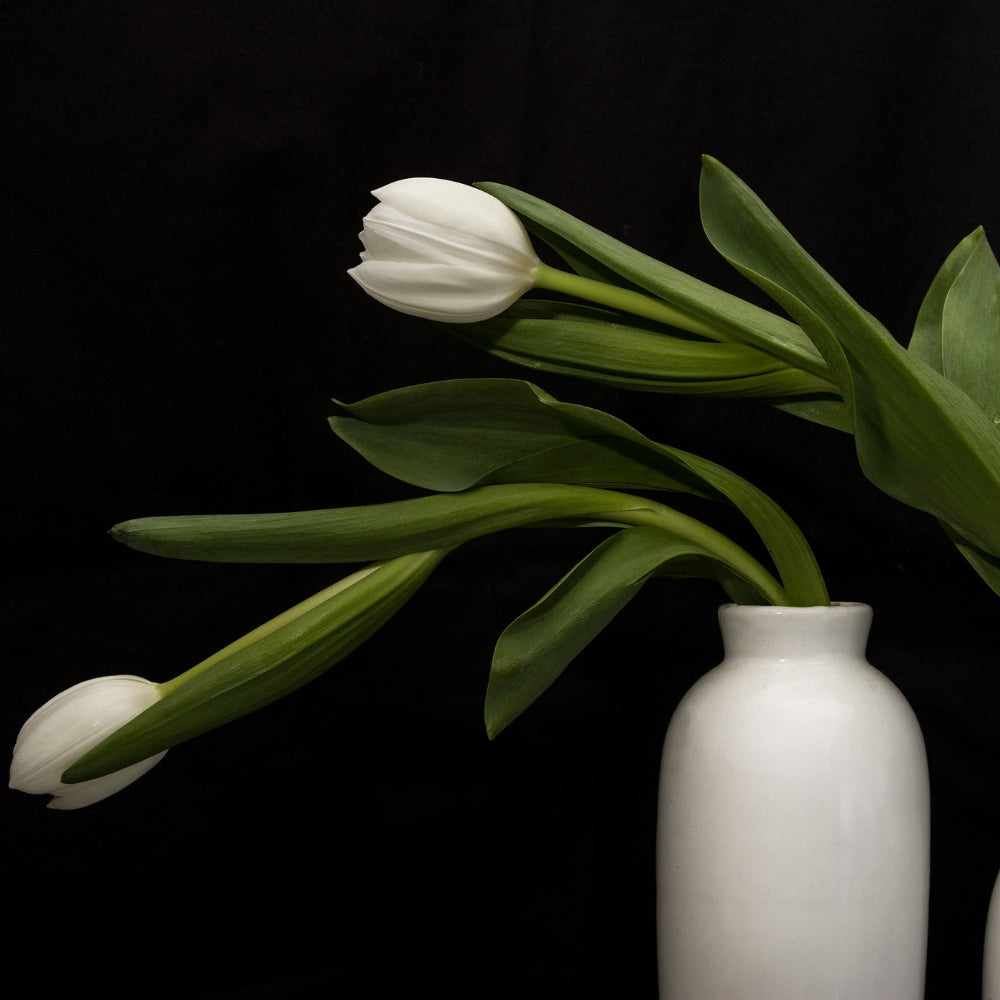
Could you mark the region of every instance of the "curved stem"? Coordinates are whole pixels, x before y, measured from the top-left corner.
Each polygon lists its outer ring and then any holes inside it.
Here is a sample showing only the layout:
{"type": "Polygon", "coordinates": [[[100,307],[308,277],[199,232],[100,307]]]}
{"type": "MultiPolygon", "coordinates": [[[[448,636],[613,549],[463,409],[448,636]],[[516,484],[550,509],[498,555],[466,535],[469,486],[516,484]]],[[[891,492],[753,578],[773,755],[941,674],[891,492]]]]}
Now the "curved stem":
{"type": "Polygon", "coordinates": [[[562,293],[610,307],[637,316],[659,322],[719,342],[732,342],[730,338],[720,331],[654,297],[565,271],[540,263],[533,272],[534,287],[562,293]]]}
{"type": "MultiPolygon", "coordinates": [[[[828,384],[809,390],[837,394],[840,390],[827,365],[818,352],[772,334],[762,339],[759,331],[753,336],[732,335],[681,310],[656,297],[565,271],[540,263],[533,271],[533,287],[565,294],[683,330],[718,343],[740,343],[771,356],[783,365],[817,376],[828,384]]],[[[739,321],[734,321],[739,329],[739,321]]]]}
{"type": "Polygon", "coordinates": [[[752,582],[772,605],[784,606],[790,603],[784,587],[758,560],[731,539],[697,519],[654,501],[646,501],[644,506],[614,511],[614,519],[624,524],[657,527],[689,539],[718,557],[748,581],[752,582]]]}

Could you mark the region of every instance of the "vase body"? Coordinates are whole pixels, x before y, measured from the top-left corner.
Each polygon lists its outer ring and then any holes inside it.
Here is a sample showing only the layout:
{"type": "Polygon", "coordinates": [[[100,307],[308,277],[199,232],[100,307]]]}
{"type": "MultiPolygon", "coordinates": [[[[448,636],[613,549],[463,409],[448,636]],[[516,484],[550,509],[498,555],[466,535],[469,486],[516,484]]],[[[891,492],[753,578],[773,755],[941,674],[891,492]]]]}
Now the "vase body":
{"type": "Polygon", "coordinates": [[[657,920],[660,999],[671,1000],[921,1000],[924,991],[929,883],[929,788],[925,748],[917,720],[900,691],[864,658],[872,610],[865,604],[842,604],[829,607],[781,608],[728,605],[719,610],[725,653],[724,662],[700,679],[679,703],[667,731],[661,767],[657,847],[657,920]]]}
{"type": "Polygon", "coordinates": [[[1000,1000],[1000,875],[998,875],[993,888],[988,911],[985,934],[982,979],[982,1000],[1000,1000]]]}

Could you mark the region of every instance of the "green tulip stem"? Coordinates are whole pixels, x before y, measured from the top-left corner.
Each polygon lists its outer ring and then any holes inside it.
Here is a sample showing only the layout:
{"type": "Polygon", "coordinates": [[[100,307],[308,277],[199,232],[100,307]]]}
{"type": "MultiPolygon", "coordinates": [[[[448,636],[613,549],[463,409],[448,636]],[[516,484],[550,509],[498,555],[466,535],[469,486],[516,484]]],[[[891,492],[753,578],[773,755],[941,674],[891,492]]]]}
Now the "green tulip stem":
{"type": "Polygon", "coordinates": [[[540,263],[533,272],[533,287],[564,294],[602,305],[695,334],[717,342],[729,342],[730,338],[721,331],[704,323],[692,316],[674,308],[662,300],[634,291],[565,271],[540,263]]]}
{"type": "Polygon", "coordinates": [[[790,602],[784,587],[758,560],[731,539],[702,522],[667,506],[648,500],[640,506],[616,509],[609,513],[609,519],[622,524],[656,527],[692,541],[723,561],[746,580],[752,582],[773,606],[788,606],[790,602]]]}

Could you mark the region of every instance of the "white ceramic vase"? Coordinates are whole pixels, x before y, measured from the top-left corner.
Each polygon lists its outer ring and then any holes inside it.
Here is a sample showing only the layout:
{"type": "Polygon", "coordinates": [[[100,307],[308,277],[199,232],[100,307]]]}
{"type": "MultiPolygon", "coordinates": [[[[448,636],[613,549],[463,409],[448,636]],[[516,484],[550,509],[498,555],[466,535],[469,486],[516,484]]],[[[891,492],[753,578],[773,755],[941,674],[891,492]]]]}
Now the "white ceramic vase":
{"type": "Polygon", "coordinates": [[[663,749],[657,836],[657,916],[660,999],[669,1000],[921,1000],[924,991],[929,883],[929,788],[925,748],[917,720],[900,691],[864,658],[872,613],[866,604],[837,604],[829,607],[791,608],[727,605],[719,610],[726,658],[688,691],[671,720],[663,749]]]}
{"type": "Polygon", "coordinates": [[[982,1000],[1000,1000],[1000,874],[994,884],[988,911],[985,934],[982,979],[982,1000]]]}

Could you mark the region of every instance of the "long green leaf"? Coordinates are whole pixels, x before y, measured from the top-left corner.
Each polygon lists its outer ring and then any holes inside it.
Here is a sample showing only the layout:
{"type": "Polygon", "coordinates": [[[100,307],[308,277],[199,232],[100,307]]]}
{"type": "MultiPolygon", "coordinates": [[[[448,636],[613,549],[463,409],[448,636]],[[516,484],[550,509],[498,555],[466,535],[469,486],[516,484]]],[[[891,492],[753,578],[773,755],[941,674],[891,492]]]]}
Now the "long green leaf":
{"type": "Polygon", "coordinates": [[[921,306],[908,352],[931,366],[968,395],[995,424],[1000,423],[1000,267],[981,228],[969,235],[948,257],[935,279],[921,306]]]}
{"type": "Polygon", "coordinates": [[[976,232],[964,239],[948,256],[937,273],[921,304],[908,347],[908,352],[943,375],[944,371],[942,346],[945,304],[955,281],[968,261],[976,244],[976,232]]]}
{"type": "Polygon", "coordinates": [[[161,556],[222,562],[291,563],[353,562],[387,558],[432,549],[450,549],[475,538],[513,528],[535,525],[592,526],[653,526],[690,539],[734,565],[777,605],[790,603],[784,588],[763,565],[729,538],[695,518],[650,499],[592,487],[544,483],[488,485],[457,494],[440,494],[384,504],[278,514],[248,515],[209,515],[140,518],[114,527],[111,536],[137,550],[161,556]]]}
{"type": "Polygon", "coordinates": [[[540,484],[503,484],[452,494],[440,494],[387,503],[309,511],[265,514],[158,516],[134,519],[112,527],[111,537],[134,549],[159,556],[217,562],[286,563],[365,562],[428,550],[450,548],[498,531],[538,524],[611,524],[658,515],[653,512],[662,505],[622,493],[579,486],[540,484]]]}
{"type": "Polygon", "coordinates": [[[461,490],[489,483],[518,482],[578,483],[604,487],[683,491],[733,504],[747,517],[768,548],[791,604],[826,604],[826,590],[808,544],[787,514],[763,492],[729,470],[690,453],[651,441],[619,418],[592,408],[560,402],[530,383],[515,380],[475,379],[412,386],[378,395],[346,407],[352,417],[330,420],[335,432],[379,469],[426,489],[461,490]]]}
{"type": "Polygon", "coordinates": [[[549,592],[504,630],[495,648],[485,703],[485,720],[489,738],[494,738],[553,684],[575,657],[606,627],[652,576],[661,575],[721,579],[731,592],[746,600],[753,598],[729,576],[738,577],[738,570],[721,563],[704,549],[687,540],[653,528],[627,528],[605,540],[570,571],[549,592]]]}
{"type": "Polygon", "coordinates": [[[257,710],[285,696],[319,676],[367,640],[405,604],[443,558],[444,551],[413,554],[365,568],[267,622],[167,684],[161,699],[97,745],[69,768],[62,778],[67,784],[87,780],[116,771],[257,710]]]}
{"type": "MultiPolygon", "coordinates": [[[[963,240],[949,255],[937,274],[921,305],[908,349],[910,355],[920,359],[959,387],[997,423],[1000,410],[1000,353],[998,349],[998,292],[1000,281],[997,262],[980,227],[963,240]]],[[[970,542],[945,522],[940,522],[962,555],[996,593],[1000,594],[1000,560],[970,542]]]]}
{"type": "Polygon", "coordinates": [[[823,360],[804,333],[786,319],[692,277],[621,242],[542,200],[508,186],[484,181],[476,185],[506,204],[524,221],[529,230],[556,250],[578,273],[624,287],[651,293],[691,316],[725,333],[733,340],[753,346],[805,371],[824,377],[829,377],[823,360]]]}
{"type": "Polygon", "coordinates": [[[820,396],[835,400],[831,384],[825,379],[793,367],[771,355],[745,344],[710,341],[671,335],[660,329],[625,322],[617,314],[578,305],[539,299],[521,299],[497,317],[479,323],[448,325],[457,336],[500,358],[527,367],[635,391],[780,399],[820,396]]]}
{"type": "Polygon", "coordinates": [[[862,469],[875,485],[892,496],[939,518],[976,546],[992,554],[1000,553],[1000,521],[995,508],[1000,484],[1000,440],[990,420],[968,396],[932,368],[906,352],[877,321],[862,309],[800,246],[761,201],[742,181],[716,161],[705,157],[701,185],[702,218],[705,230],[716,249],[748,278],[774,298],[812,338],[836,375],[846,402],[853,411],[856,446],[862,469]]]}

